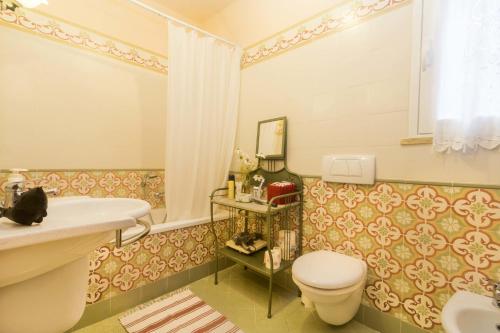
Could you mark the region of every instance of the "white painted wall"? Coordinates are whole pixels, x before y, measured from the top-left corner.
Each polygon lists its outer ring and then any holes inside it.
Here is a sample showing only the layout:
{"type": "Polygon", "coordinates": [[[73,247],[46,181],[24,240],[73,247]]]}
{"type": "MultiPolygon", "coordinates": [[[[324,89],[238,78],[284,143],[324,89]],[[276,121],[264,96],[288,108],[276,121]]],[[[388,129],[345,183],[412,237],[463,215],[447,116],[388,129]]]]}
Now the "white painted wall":
{"type": "MultiPolygon", "coordinates": [[[[401,146],[399,140],[408,136],[409,85],[410,78],[412,5],[408,5],[364,22],[351,29],[331,35],[244,69],[242,75],[240,110],[237,145],[247,152],[254,153],[257,121],[280,116],[287,116],[289,125],[288,146],[289,166],[293,171],[303,174],[320,175],[322,155],[336,153],[368,153],[377,155],[377,178],[429,181],[489,184],[500,184],[500,152],[480,151],[475,155],[445,154],[433,153],[431,145],[413,146],[401,146]]],[[[237,11],[232,6],[225,14],[217,14],[226,18],[226,25],[233,30],[232,36],[241,36],[242,40],[254,39],[246,26],[238,31],[240,18],[265,17],[263,13],[237,11]]],[[[266,20],[258,24],[266,27],[266,20]]],[[[277,31],[268,31],[268,35],[272,35],[277,31]]]]}
{"type": "Polygon", "coordinates": [[[0,169],[17,167],[28,168],[162,168],[164,161],[164,136],[167,83],[167,76],[119,61],[37,37],[37,36],[0,26],[0,116],[0,169]]]}

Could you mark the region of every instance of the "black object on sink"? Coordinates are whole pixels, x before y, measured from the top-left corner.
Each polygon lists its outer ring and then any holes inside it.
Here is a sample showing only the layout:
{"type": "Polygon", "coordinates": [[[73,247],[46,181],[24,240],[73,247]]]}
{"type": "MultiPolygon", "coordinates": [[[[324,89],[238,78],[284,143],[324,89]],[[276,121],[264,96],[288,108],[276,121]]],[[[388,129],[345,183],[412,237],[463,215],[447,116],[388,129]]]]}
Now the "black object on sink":
{"type": "Polygon", "coordinates": [[[25,225],[32,225],[33,222],[40,224],[47,215],[47,210],[48,200],[45,193],[41,187],[37,187],[29,190],[20,195],[12,207],[8,208],[0,208],[0,217],[2,216],[6,217],[15,222],[25,225]]]}

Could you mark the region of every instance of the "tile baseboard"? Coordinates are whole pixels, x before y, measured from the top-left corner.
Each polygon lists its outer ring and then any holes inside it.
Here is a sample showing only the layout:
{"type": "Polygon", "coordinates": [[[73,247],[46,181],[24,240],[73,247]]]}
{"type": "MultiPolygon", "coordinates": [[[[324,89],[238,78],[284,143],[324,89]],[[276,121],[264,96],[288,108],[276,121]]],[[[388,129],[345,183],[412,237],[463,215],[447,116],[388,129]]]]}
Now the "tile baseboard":
{"type": "MultiPolygon", "coordinates": [[[[215,261],[211,261],[156,281],[147,284],[111,298],[92,304],[87,305],[83,315],[79,322],[71,329],[65,333],[72,332],[100,321],[120,313],[141,304],[187,285],[202,278],[214,273],[215,269],[215,261]]],[[[224,258],[220,258],[221,269],[224,269],[235,264],[224,258]]]]}

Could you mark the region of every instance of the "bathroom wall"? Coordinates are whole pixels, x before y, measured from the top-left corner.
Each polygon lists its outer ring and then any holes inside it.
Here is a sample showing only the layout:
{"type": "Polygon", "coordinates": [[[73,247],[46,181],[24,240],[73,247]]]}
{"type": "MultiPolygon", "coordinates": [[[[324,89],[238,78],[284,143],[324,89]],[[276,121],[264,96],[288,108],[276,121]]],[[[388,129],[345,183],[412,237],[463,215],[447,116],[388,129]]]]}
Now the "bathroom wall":
{"type": "Polygon", "coordinates": [[[246,47],[243,64],[237,146],[248,152],[254,152],[257,120],[286,115],[289,121],[288,164],[293,171],[308,175],[319,175],[322,155],[336,153],[371,153],[377,156],[377,178],[382,179],[432,182],[430,181],[478,184],[500,184],[500,175],[497,171],[500,155],[498,151],[479,151],[474,154],[435,154],[430,145],[400,146],[400,140],[408,136],[409,88],[411,53],[412,2],[405,0],[362,1],[373,4],[354,11],[356,1],[346,1],[309,19],[310,11],[300,17],[284,2],[252,7],[239,0],[207,22],[207,27],[218,33],[225,32],[243,43],[258,43],[246,47]],[[282,17],[293,17],[294,23],[288,22],[282,17]],[[265,37],[262,29],[269,28],[265,37]],[[248,26],[249,21],[259,23],[248,26]]]}
{"type": "MultiPolygon", "coordinates": [[[[474,154],[436,154],[430,145],[400,146],[400,140],[408,136],[409,83],[410,78],[412,1],[379,0],[375,6],[353,11],[355,1],[345,1],[311,18],[306,10],[302,17],[279,1],[271,5],[247,6],[244,1],[237,1],[205,23],[207,27],[247,45],[242,63],[242,82],[237,146],[250,153],[255,151],[256,126],[259,120],[285,115],[288,119],[288,168],[305,176],[304,246],[306,251],[329,249],[361,258],[368,263],[369,276],[363,300],[365,307],[395,320],[376,323],[377,328],[387,332],[401,332],[402,323],[408,323],[433,332],[441,332],[440,312],[447,299],[457,290],[467,290],[482,294],[492,292],[485,285],[485,277],[500,279],[500,174],[498,170],[500,155],[497,151],[479,151],[474,154]],[[377,159],[376,171],[378,182],[372,186],[324,183],[320,179],[321,155],[335,153],[373,153],[377,159]],[[258,28],[249,27],[248,22],[258,22],[258,28]]],[[[237,170],[239,166],[236,162],[232,169],[237,170]]]]}
{"type": "MultiPolygon", "coordinates": [[[[87,304],[94,304],[126,293],[138,288],[209,263],[214,260],[214,246],[213,235],[208,223],[196,226],[174,230],[150,235],[140,241],[118,249],[111,244],[107,244],[95,250],[90,256],[89,288],[87,295],[87,304]]],[[[153,194],[164,189],[164,172],[158,169],[124,170],[115,170],[70,170],[58,171],[36,170],[22,173],[27,178],[26,187],[43,186],[50,188],[57,187],[60,191],[59,196],[87,195],[93,197],[117,197],[140,198],[146,199],[153,207],[164,207],[164,202],[153,194]],[[140,185],[146,175],[156,175],[145,188],[140,185]]],[[[0,199],[4,196],[3,189],[9,173],[5,170],[0,170],[0,199]]],[[[216,229],[219,234],[225,224],[217,221],[216,229]]]]}
{"type": "Polygon", "coordinates": [[[266,39],[272,34],[279,32],[286,28],[301,22],[307,18],[315,16],[319,13],[326,11],[335,6],[346,2],[346,0],[294,0],[292,4],[289,0],[259,0],[245,1],[235,0],[230,3],[222,10],[203,21],[199,23],[210,31],[238,43],[245,48],[259,41],[266,39]]]}
{"type": "Polygon", "coordinates": [[[326,183],[319,178],[305,178],[304,235],[303,242],[306,252],[321,249],[332,250],[366,260],[369,270],[368,280],[363,299],[364,304],[424,329],[437,332],[442,330],[440,314],[444,304],[455,291],[463,290],[490,295],[492,290],[485,283],[484,278],[500,279],[500,188],[483,188],[448,185],[433,185],[413,183],[376,182],[373,186],[326,183]]]}
{"type": "MultiPolygon", "coordinates": [[[[168,47],[167,40],[167,24],[165,19],[153,13],[147,11],[131,3],[127,0],[51,0],[48,5],[42,5],[36,8],[36,11],[44,15],[67,21],[80,26],[106,35],[152,51],[166,56],[168,47]]],[[[178,18],[193,24],[198,24],[176,11],[163,4],[163,1],[147,0],[141,1],[150,5],[167,14],[178,18]]]]}
{"type": "Polygon", "coordinates": [[[75,19],[77,23],[36,11],[19,10],[15,13],[8,11],[0,12],[0,43],[5,46],[0,49],[0,147],[0,168],[22,167],[39,169],[114,168],[162,168],[164,163],[164,139],[167,75],[167,60],[164,54],[145,48],[150,46],[147,37],[141,45],[131,44],[137,41],[138,34],[145,36],[155,35],[155,45],[166,45],[165,22],[152,15],[137,14],[137,9],[121,6],[114,1],[72,1],[73,8],[67,1],[51,1],[49,6],[38,7],[46,11],[54,10],[57,14],[69,19],[75,19]],[[87,4],[87,11],[80,11],[80,16],[90,18],[88,11],[95,11],[98,4],[104,4],[91,22],[73,17],[83,4],[87,4]],[[101,15],[110,15],[108,21],[100,21],[101,15]],[[89,27],[82,27],[83,23],[93,24],[89,27]],[[114,28],[123,27],[120,33],[114,28]],[[130,27],[136,30],[129,34],[130,27]]]}

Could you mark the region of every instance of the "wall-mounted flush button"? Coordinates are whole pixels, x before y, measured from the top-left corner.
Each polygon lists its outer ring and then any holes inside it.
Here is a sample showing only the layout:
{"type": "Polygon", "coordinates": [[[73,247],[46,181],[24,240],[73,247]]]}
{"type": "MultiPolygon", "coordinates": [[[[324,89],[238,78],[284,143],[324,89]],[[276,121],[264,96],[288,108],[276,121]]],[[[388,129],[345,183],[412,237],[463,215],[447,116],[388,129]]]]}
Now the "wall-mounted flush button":
{"type": "Polygon", "coordinates": [[[348,175],[350,176],[361,177],[363,173],[362,171],[362,167],[360,161],[356,159],[347,160],[347,162],[349,171],[348,175]]]}
{"type": "Polygon", "coordinates": [[[368,184],[373,184],[375,179],[375,156],[371,155],[329,155],[323,157],[323,164],[322,168],[323,172],[322,177],[323,181],[345,183],[368,184]]]}
{"type": "Polygon", "coordinates": [[[337,175],[348,176],[349,174],[349,170],[348,161],[339,159],[340,160],[336,160],[332,161],[330,171],[330,175],[333,176],[337,175]]]}

